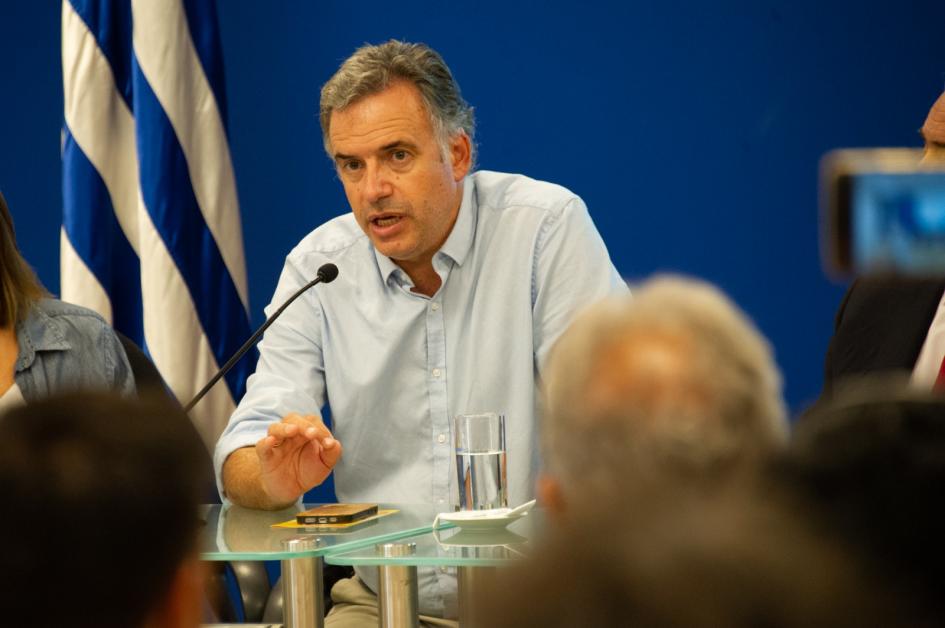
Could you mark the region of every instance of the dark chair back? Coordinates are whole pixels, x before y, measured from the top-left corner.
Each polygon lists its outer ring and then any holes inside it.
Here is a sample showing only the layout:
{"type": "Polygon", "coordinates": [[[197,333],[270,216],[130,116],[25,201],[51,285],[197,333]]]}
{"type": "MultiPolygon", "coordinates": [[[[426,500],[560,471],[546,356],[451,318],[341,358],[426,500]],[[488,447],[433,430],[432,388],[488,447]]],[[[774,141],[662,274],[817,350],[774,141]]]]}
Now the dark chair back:
{"type": "Polygon", "coordinates": [[[139,346],[129,338],[116,330],[115,332],[124,349],[130,364],[135,381],[137,392],[141,395],[159,394],[167,396],[172,396],[163,378],[155,365],[139,346]]]}

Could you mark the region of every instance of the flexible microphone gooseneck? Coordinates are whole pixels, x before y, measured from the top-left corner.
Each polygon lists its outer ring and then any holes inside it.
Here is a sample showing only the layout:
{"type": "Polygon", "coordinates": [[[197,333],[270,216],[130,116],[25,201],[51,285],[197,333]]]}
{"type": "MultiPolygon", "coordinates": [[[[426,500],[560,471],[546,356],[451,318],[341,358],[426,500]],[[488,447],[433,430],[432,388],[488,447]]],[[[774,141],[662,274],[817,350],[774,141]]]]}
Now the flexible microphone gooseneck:
{"type": "Polygon", "coordinates": [[[209,391],[243,356],[258,340],[263,333],[282,313],[293,301],[310,288],[319,283],[330,283],[337,277],[339,272],[337,266],[331,263],[327,263],[319,267],[316,278],[305,285],[296,292],[270,317],[264,323],[238,350],[184,408],[184,412],[188,413],[209,391]]]}

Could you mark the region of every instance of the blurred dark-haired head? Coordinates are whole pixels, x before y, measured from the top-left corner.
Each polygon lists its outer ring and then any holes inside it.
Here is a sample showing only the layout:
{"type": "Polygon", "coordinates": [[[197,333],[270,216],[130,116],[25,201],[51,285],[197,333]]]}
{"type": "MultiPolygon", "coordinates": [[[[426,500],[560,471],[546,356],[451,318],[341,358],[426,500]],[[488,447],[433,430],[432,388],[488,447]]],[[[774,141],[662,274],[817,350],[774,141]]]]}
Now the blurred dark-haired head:
{"type": "Polygon", "coordinates": [[[828,533],[859,550],[874,573],[889,579],[889,585],[931,607],[938,617],[945,617],[945,503],[945,397],[913,391],[891,380],[873,378],[848,388],[802,417],[796,428],[796,435],[784,458],[774,468],[776,479],[783,481],[828,533]]]}
{"type": "Polygon", "coordinates": [[[12,216],[4,198],[0,192],[0,328],[10,327],[22,320],[32,303],[43,296],[45,292],[32,269],[22,257],[17,247],[12,216]]]}
{"type": "Polygon", "coordinates": [[[205,496],[210,476],[207,453],[194,427],[180,409],[158,399],[136,400],[103,394],[83,393],[52,398],[9,411],[0,417],[0,491],[5,510],[0,520],[0,537],[6,539],[0,589],[0,602],[4,624],[21,625],[124,627],[141,625],[160,608],[182,563],[195,555],[198,526],[198,506],[205,496]]]}

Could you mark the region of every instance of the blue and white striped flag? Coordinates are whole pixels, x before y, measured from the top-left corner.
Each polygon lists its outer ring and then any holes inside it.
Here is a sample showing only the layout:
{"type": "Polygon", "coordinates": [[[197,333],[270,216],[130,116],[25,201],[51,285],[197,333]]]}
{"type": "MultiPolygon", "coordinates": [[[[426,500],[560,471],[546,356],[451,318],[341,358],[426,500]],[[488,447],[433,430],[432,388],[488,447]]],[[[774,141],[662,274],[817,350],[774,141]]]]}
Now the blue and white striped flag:
{"type": "MultiPolygon", "coordinates": [[[[63,176],[64,211],[61,241],[61,291],[63,300],[91,307],[146,349],[173,391],[183,403],[190,399],[249,335],[248,297],[238,200],[225,127],[226,112],[222,60],[215,5],[212,0],[64,0],[62,6],[62,50],[64,83],[63,176]]],[[[191,413],[207,444],[213,444],[243,393],[254,355],[241,362],[191,413]]]]}

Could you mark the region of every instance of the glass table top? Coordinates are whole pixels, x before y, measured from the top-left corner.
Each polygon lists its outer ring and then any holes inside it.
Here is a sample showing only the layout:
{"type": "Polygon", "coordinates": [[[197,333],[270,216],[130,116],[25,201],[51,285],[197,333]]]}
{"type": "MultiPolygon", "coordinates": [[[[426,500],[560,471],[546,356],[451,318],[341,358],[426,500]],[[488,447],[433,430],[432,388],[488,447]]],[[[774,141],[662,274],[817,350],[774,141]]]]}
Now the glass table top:
{"type": "Polygon", "coordinates": [[[367,545],[373,548],[375,544],[417,535],[431,530],[436,509],[430,504],[380,504],[380,509],[396,509],[396,513],[361,523],[349,529],[326,531],[322,528],[272,528],[273,524],[294,520],[296,513],[317,504],[298,505],[279,511],[265,511],[233,506],[210,505],[203,508],[202,514],[205,524],[201,532],[199,549],[203,560],[215,561],[234,560],[278,560],[311,556],[322,556],[335,551],[346,551],[367,545]],[[296,539],[315,541],[315,547],[286,549],[282,542],[296,539]]]}
{"type": "Polygon", "coordinates": [[[392,540],[397,543],[412,543],[416,545],[415,551],[407,555],[385,556],[374,544],[351,550],[340,548],[326,556],[325,561],[330,564],[353,566],[386,566],[395,565],[451,567],[477,566],[482,567],[499,566],[528,556],[533,543],[544,528],[545,521],[544,512],[534,508],[528,515],[512,523],[506,528],[487,530],[468,530],[452,527],[443,527],[433,532],[431,528],[417,534],[392,540]]]}

